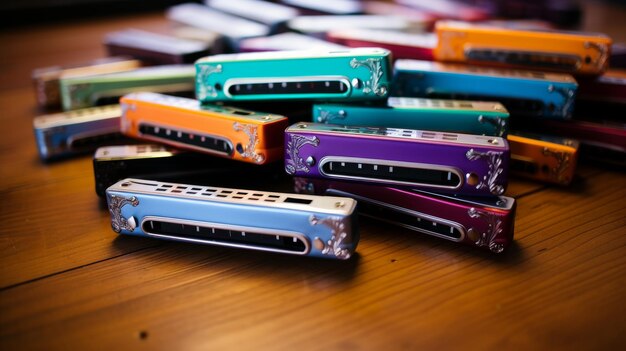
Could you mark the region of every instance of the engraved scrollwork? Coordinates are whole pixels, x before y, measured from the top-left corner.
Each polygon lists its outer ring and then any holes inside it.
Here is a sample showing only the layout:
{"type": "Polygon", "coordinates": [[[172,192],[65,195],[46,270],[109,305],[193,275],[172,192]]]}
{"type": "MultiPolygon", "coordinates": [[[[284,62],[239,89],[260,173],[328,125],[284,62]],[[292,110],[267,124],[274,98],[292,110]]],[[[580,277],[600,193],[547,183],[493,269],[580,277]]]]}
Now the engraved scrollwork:
{"type": "Polygon", "coordinates": [[[502,157],[503,153],[494,151],[481,152],[473,149],[469,149],[466,154],[467,159],[471,161],[480,160],[486,160],[488,164],[488,172],[476,186],[476,189],[480,189],[487,188],[493,195],[502,195],[504,192],[504,188],[499,182],[499,177],[503,172],[504,170],[502,166],[502,157]]]}
{"type": "Polygon", "coordinates": [[[291,134],[290,139],[287,143],[286,152],[287,157],[285,161],[286,162],[285,169],[288,174],[293,174],[297,171],[303,171],[307,173],[311,170],[299,155],[299,151],[301,147],[307,144],[313,145],[316,148],[319,144],[319,140],[316,136],[308,137],[296,134],[291,134]]]}
{"type": "Polygon", "coordinates": [[[598,51],[599,53],[597,60],[595,60],[596,67],[599,69],[603,67],[609,57],[608,50],[607,46],[593,42],[585,42],[584,45],[585,48],[592,48],[598,51]]]}
{"type": "Polygon", "coordinates": [[[208,97],[213,97],[217,96],[217,92],[212,84],[209,84],[208,79],[211,74],[218,73],[222,73],[222,65],[213,66],[211,65],[198,65],[200,71],[196,74],[197,96],[198,100],[202,100],[208,97]]]}
{"type": "Polygon", "coordinates": [[[504,244],[498,243],[496,241],[497,237],[503,232],[502,221],[495,214],[484,211],[482,211],[472,207],[468,211],[469,218],[478,218],[484,221],[488,226],[486,231],[480,234],[475,243],[478,247],[488,247],[492,252],[501,253],[504,249],[504,244]]]}
{"type": "Polygon", "coordinates": [[[383,70],[382,66],[381,59],[370,58],[363,60],[358,60],[354,57],[350,62],[350,66],[353,68],[363,67],[367,68],[370,72],[370,79],[364,82],[363,93],[368,94],[372,92],[379,96],[383,96],[387,94],[387,87],[381,84],[381,79],[383,75],[383,70]]]}
{"type": "Polygon", "coordinates": [[[134,219],[130,220],[130,221],[123,217],[121,213],[122,207],[129,204],[135,207],[140,203],[137,198],[133,196],[129,198],[120,197],[115,195],[111,195],[109,199],[109,210],[111,217],[111,224],[114,231],[118,233],[125,229],[126,230],[133,231],[136,226],[134,219]]]}
{"type": "Polygon", "coordinates": [[[236,122],[233,125],[233,129],[236,131],[243,131],[248,137],[248,142],[242,150],[238,150],[243,158],[249,158],[253,160],[257,163],[262,163],[266,158],[262,155],[257,153],[255,148],[258,142],[258,130],[256,126],[247,124],[243,124],[236,122]]]}
{"type": "Polygon", "coordinates": [[[507,128],[507,120],[499,117],[488,117],[481,115],[478,117],[478,121],[482,124],[486,123],[490,124],[494,127],[495,133],[498,137],[503,137],[507,128]]]}
{"type": "Polygon", "coordinates": [[[541,153],[546,156],[550,156],[556,159],[557,165],[550,169],[550,175],[554,178],[560,183],[567,184],[569,180],[565,173],[569,167],[570,161],[570,155],[564,152],[552,150],[548,148],[544,148],[541,153]]]}
{"type": "Polygon", "coordinates": [[[574,102],[575,95],[573,90],[562,87],[556,87],[553,85],[548,85],[548,92],[555,92],[559,94],[564,98],[564,102],[562,107],[561,112],[563,116],[569,116],[571,108],[574,102]]]}
{"type": "Polygon", "coordinates": [[[326,243],[326,244],[322,250],[322,254],[333,255],[340,259],[348,259],[351,255],[349,250],[342,247],[344,242],[349,242],[350,236],[346,231],[346,226],[343,219],[336,217],[328,217],[321,219],[318,218],[314,215],[310,215],[309,221],[311,225],[319,225],[319,224],[327,226],[331,231],[331,238],[326,243]]]}
{"type": "Polygon", "coordinates": [[[319,115],[317,118],[317,122],[322,123],[333,123],[339,120],[343,120],[347,117],[347,113],[343,110],[341,110],[336,113],[333,112],[328,110],[320,109],[319,111],[319,115]]]}

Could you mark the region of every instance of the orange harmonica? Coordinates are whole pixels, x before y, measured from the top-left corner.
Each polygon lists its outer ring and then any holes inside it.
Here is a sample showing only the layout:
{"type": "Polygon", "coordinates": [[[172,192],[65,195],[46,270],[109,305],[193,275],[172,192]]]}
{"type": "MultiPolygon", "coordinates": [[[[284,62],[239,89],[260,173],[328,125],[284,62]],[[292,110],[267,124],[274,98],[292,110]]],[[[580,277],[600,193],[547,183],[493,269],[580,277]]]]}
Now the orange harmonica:
{"type": "Polygon", "coordinates": [[[436,25],[438,44],[434,51],[434,58],[439,61],[467,62],[471,63],[511,67],[519,67],[532,69],[560,71],[576,74],[599,74],[606,70],[612,42],[610,38],[603,34],[561,31],[539,30],[527,30],[497,27],[486,25],[449,21],[439,21],[436,25]]]}
{"type": "Polygon", "coordinates": [[[532,135],[534,136],[522,136],[509,134],[507,138],[509,142],[511,154],[510,172],[514,174],[541,181],[566,185],[570,183],[574,176],[578,155],[579,142],[571,139],[532,135]]]}
{"type": "Polygon", "coordinates": [[[284,131],[288,125],[288,120],[285,116],[255,112],[224,106],[202,105],[196,100],[146,92],[128,94],[119,100],[122,107],[121,130],[126,135],[146,140],[156,141],[175,146],[251,163],[263,164],[283,159],[284,131]]]}

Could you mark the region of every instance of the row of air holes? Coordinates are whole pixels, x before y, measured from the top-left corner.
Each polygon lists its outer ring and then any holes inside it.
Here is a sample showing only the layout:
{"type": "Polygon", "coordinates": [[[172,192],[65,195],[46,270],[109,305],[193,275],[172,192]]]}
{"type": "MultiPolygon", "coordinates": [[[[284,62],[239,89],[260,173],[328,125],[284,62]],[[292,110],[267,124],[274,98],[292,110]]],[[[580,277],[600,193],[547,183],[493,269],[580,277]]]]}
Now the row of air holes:
{"type": "Polygon", "coordinates": [[[466,69],[471,72],[482,73],[497,73],[505,75],[515,76],[522,77],[527,77],[531,76],[535,78],[542,79],[546,78],[544,74],[540,72],[525,71],[521,70],[517,70],[497,69],[499,70],[480,68],[472,66],[468,66],[466,69]]]}
{"type": "Polygon", "coordinates": [[[280,195],[269,194],[264,198],[263,198],[266,194],[242,191],[240,190],[235,191],[222,189],[193,187],[189,188],[185,186],[162,185],[155,190],[160,192],[183,193],[191,195],[195,195],[199,194],[205,196],[214,196],[220,198],[244,199],[253,201],[276,202],[280,197],[280,195]]]}
{"type": "Polygon", "coordinates": [[[446,107],[451,107],[449,108],[455,107],[472,108],[473,105],[471,103],[463,102],[456,102],[448,100],[442,100],[420,99],[402,98],[398,100],[402,103],[401,104],[414,106],[414,105],[439,107],[442,105],[446,107]]]}
{"type": "MultiPolygon", "coordinates": [[[[440,134],[442,135],[441,138],[443,140],[455,141],[459,139],[457,134],[445,133],[438,133],[434,132],[424,131],[425,132],[421,132],[421,137],[427,139],[436,139],[437,135],[440,134]]],[[[414,137],[415,133],[414,131],[408,130],[401,130],[402,136],[405,137],[414,137]]]]}

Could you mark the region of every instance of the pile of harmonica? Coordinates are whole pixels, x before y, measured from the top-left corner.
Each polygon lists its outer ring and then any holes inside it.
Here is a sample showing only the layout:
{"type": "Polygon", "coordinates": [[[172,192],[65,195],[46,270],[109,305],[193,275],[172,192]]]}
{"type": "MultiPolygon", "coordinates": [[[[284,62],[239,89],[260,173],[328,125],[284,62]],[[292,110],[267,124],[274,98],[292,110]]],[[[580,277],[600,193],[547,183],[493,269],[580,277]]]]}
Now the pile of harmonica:
{"type": "Polygon", "coordinates": [[[539,21],[485,21],[494,15],[485,9],[452,1],[353,2],[285,1],[281,4],[252,0],[211,1],[206,5],[184,4],[168,9],[170,20],[185,23],[172,36],[130,29],[110,34],[104,41],[112,57],[76,67],[53,67],[34,71],[38,103],[43,107],[61,107],[65,112],[35,117],[34,126],[40,158],[47,161],[96,150],[93,163],[97,195],[107,198],[112,227],[117,233],[291,254],[347,259],[354,253],[359,239],[355,217],[357,213],[428,235],[501,253],[513,241],[516,200],[505,195],[510,174],[565,186],[574,179],[580,143],[594,149],[592,155],[623,164],[626,153],[626,128],[611,122],[624,117],[626,72],[608,68],[612,42],[606,35],[552,30],[551,23],[539,21]],[[293,185],[293,192],[279,191],[284,177],[293,185]]]}

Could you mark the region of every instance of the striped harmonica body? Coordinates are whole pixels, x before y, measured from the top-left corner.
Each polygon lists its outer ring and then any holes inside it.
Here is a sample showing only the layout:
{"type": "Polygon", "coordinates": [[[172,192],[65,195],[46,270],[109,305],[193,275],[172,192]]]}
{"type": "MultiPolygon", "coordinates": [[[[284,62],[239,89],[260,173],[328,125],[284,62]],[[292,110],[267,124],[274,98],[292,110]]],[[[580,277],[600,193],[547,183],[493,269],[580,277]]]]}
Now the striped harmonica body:
{"type": "Polygon", "coordinates": [[[487,25],[473,24],[449,21],[441,21],[436,24],[438,43],[434,53],[436,59],[442,61],[464,62],[545,70],[553,70],[576,74],[599,74],[606,70],[610,53],[611,39],[604,35],[578,32],[526,30],[507,28],[500,28],[487,25]]]}
{"type": "Polygon", "coordinates": [[[203,152],[219,156],[257,164],[263,164],[281,159],[283,154],[283,132],[288,124],[287,118],[279,115],[260,113],[223,106],[201,105],[197,100],[152,93],[134,93],[124,96],[120,101],[123,109],[122,120],[122,132],[130,136],[203,152]]]}
{"type": "Polygon", "coordinates": [[[535,136],[529,136],[523,135],[509,135],[508,137],[511,153],[511,172],[518,175],[542,181],[566,185],[570,183],[574,176],[578,155],[579,142],[575,140],[555,137],[535,136]]]}
{"type": "Polygon", "coordinates": [[[33,121],[34,132],[40,159],[45,160],[93,151],[102,143],[121,138],[120,129],[120,123],[121,109],[119,105],[109,105],[100,107],[90,108],[67,112],[38,116],[33,121]]]}
{"type": "Polygon", "coordinates": [[[142,68],[127,72],[67,78],[62,78],[60,82],[63,110],[69,110],[99,105],[108,102],[117,102],[120,96],[137,91],[149,91],[176,94],[193,94],[195,70],[192,65],[167,65],[142,68]]]}
{"type": "Polygon", "coordinates": [[[516,203],[513,198],[503,196],[493,197],[458,197],[413,190],[369,185],[351,182],[303,178],[295,178],[295,187],[297,192],[349,197],[357,200],[359,214],[404,227],[414,231],[444,239],[486,249],[496,253],[503,252],[513,239],[516,203]]]}
{"type": "Polygon", "coordinates": [[[389,51],[375,48],[362,48],[342,51],[288,51],[216,55],[201,59],[196,62],[196,94],[198,99],[203,102],[242,100],[293,99],[334,100],[377,100],[386,98],[388,94],[391,67],[389,51]]]}
{"type": "Polygon", "coordinates": [[[392,95],[399,96],[491,101],[498,101],[505,106],[511,115],[528,116],[537,116],[562,119],[571,117],[578,85],[572,76],[565,74],[492,69],[414,60],[397,60],[395,64],[394,89],[392,95]]]}
{"type": "Polygon", "coordinates": [[[358,243],[355,212],[356,202],[350,198],[317,196],[232,189],[150,181],[128,178],[111,186],[106,192],[113,230],[118,233],[205,244],[243,248],[281,253],[347,260],[353,253],[358,243]]]}
{"type": "Polygon", "coordinates": [[[363,126],[414,129],[496,136],[507,136],[509,112],[499,103],[495,102],[461,101],[414,98],[389,97],[387,107],[362,106],[345,104],[316,104],[313,108],[313,122],[337,124],[352,126],[363,126]]]}
{"type": "Polygon", "coordinates": [[[298,123],[287,128],[285,139],[285,168],[287,173],[292,175],[366,182],[397,186],[412,187],[469,195],[501,195],[506,190],[509,155],[508,144],[504,138],[461,134],[403,129],[367,127],[352,127],[328,124],[298,123]]]}

